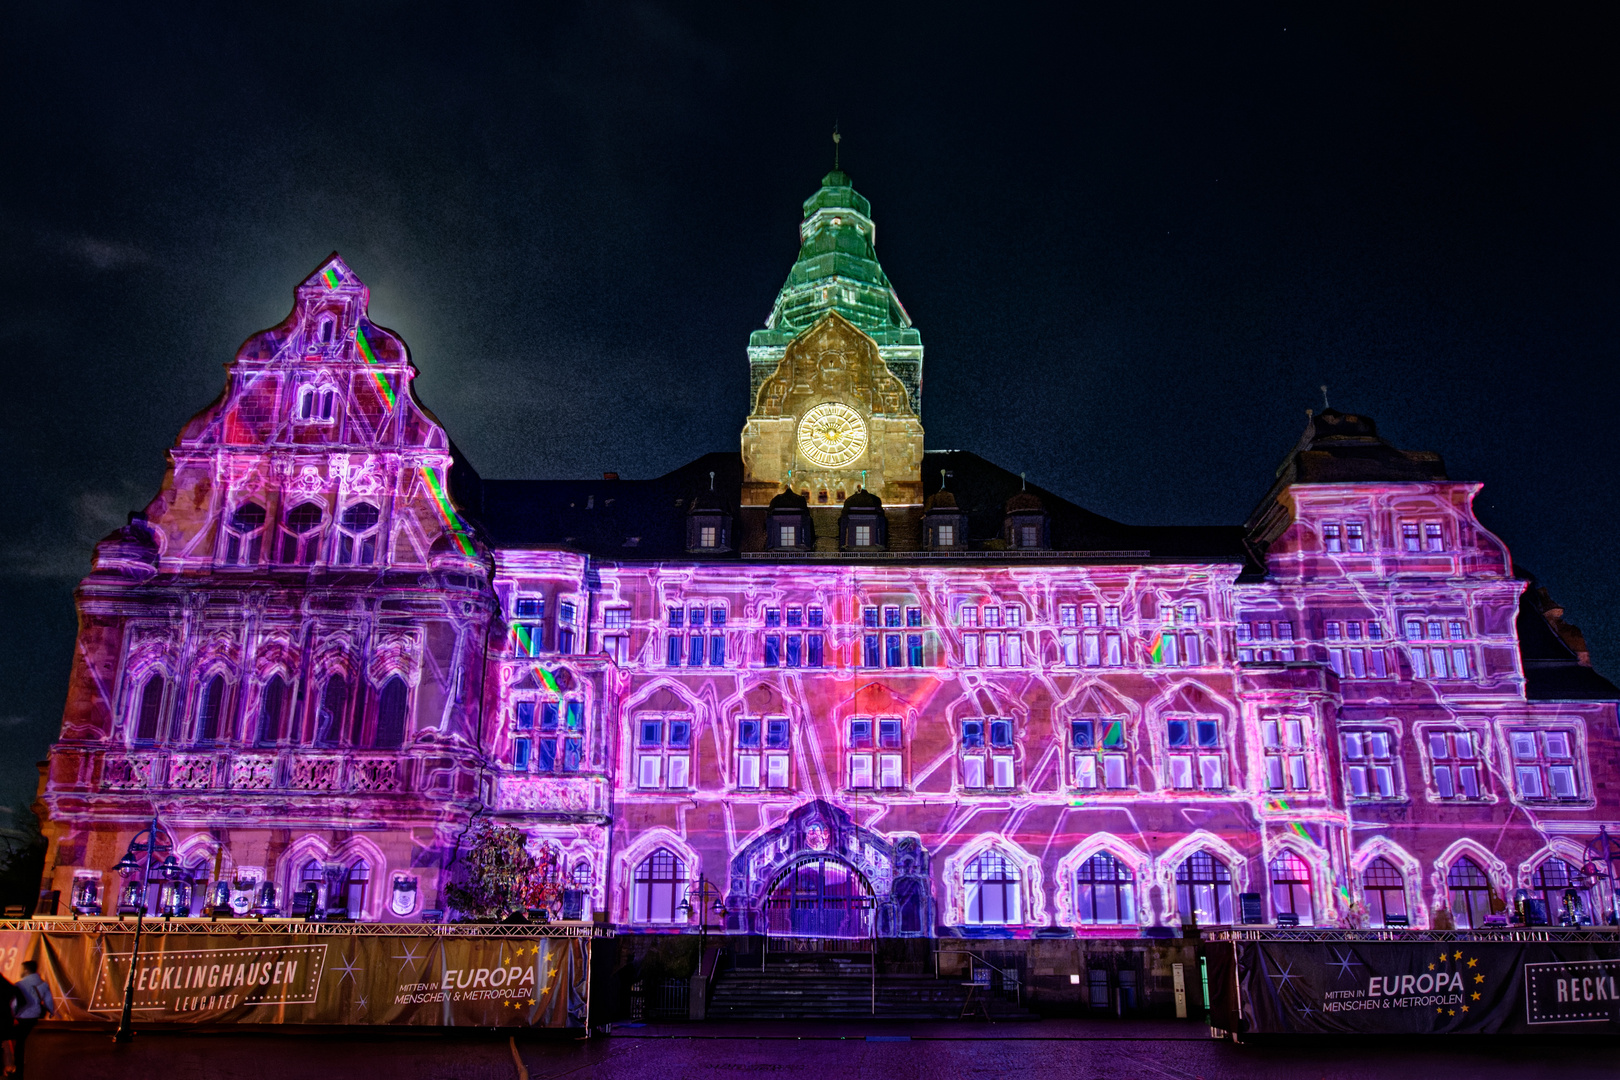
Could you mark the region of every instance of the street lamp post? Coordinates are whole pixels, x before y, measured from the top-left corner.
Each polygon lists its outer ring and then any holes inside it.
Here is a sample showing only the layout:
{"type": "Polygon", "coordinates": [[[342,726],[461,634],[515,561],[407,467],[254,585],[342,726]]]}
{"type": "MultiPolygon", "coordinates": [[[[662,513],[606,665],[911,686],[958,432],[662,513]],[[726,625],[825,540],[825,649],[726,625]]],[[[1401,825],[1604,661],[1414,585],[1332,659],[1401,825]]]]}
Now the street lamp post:
{"type": "Polygon", "coordinates": [[[727,911],[721,900],[721,891],[719,887],[707,881],[706,876],[700,873],[699,882],[695,889],[696,904],[694,909],[693,898],[691,894],[684,898],[680,906],[681,913],[689,919],[695,909],[699,916],[699,967],[700,971],[706,942],[707,917],[710,911],[723,917],[727,911]]]}
{"type": "Polygon", "coordinates": [[[140,901],[136,913],[137,919],[119,1026],[114,1036],[115,1042],[126,1043],[133,1039],[132,1008],[139,951],[147,903],[147,892],[152,881],[154,856],[160,857],[159,876],[168,876],[167,867],[174,862],[171,840],[154,815],[151,824],[133,837],[125,854],[114,867],[126,880],[140,871],[140,901]]]}

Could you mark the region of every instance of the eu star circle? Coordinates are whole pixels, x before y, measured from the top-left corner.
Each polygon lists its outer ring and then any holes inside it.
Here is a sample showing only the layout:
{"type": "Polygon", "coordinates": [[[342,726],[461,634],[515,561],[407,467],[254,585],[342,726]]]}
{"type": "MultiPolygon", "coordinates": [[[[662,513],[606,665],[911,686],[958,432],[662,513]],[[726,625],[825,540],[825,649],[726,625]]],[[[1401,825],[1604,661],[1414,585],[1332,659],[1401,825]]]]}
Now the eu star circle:
{"type": "Polygon", "coordinates": [[[799,423],[797,439],[800,452],[815,465],[825,468],[838,468],[852,463],[864,453],[867,445],[867,431],[860,415],[848,405],[836,402],[824,402],[813,407],[804,414],[799,423]]]}

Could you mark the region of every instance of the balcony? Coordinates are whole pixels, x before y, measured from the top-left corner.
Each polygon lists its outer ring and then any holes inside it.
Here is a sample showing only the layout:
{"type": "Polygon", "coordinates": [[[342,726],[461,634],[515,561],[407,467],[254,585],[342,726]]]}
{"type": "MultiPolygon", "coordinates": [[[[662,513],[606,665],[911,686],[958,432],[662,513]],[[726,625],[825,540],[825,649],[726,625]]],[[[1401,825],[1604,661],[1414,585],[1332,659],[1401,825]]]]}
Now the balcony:
{"type": "Polygon", "coordinates": [[[506,811],[607,816],[607,785],[604,778],[597,776],[504,775],[496,780],[493,802],[495,810],[506,811]]]}
{"type": "Polygon", "coordinates": [[[402,754],[369,754],[328,750],[170,750],[128,751],[104,756],[98,789],[109,792],[130,791],[302,792],[328,794],[388,794],[412,792],[412,759],[402,754]]]}

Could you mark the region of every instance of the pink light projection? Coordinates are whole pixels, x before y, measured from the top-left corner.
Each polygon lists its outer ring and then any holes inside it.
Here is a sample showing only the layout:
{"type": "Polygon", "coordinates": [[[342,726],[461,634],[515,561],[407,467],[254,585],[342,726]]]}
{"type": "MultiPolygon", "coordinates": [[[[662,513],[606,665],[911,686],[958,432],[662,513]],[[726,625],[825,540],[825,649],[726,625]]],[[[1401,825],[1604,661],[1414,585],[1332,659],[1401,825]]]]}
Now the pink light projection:
{"type": "MultiPolygon", "coordinates": [[[[1472,513],[1480,485],[1443,479],[1437,461],[1419,476],[1337,480],[1305,475],[1344,429],[1373,440],[1367,420],[1324,413],[1240,541],[1205,555],[1047,547],[1047,507],[1010,477],[1005,545],[967,547],[967,516],[927,528],[922,507],[849,500],[847,511],[883,517],[889,547],[866,556],[793,538],[779,553],[765,549],[767,511],[822,535],[838,509],[738,508],[737,490],[694,490],[673,514],[695,539],[685,553],[598,542],[494,541],[441,427],[415,401],[406,344],[366,319],[367,289],[334,254],[300,286],[288,320],[247,340],[231,366],[224,396],[185,425],[158,498],[102,544],[78,595],[80,634],[64,720],[43,785],[51,887],[82,911],[105,911],[118,886],[111,866],[134,831],[158,814],[198,886],[219,878],[244,908],[269,881],[284,899],[313,884],[326,911],[369,920],[417,920],[438,909],[460,838],[475,815],[495,815],[562,851],[563,914],[650,932],[685,930],[699,875],[722,888],[728,930],[812,936],[1117,936],[1241,918],[1244,894],[1259,894],[1262,918],[1320,925],[1482,925],[1520,890],[1600,922],[1614,909],[1609,884],[1581,876],[1601,826],[1616,827],[1617,725],[1613,690],[1568,655],[1573,690],[1543,694],[1550,660],[1521,640],[1522,611],[1560,649],[1558,620],[1526,606],[1506,548],[1472,513]]],[[[537,521],[596,512],[598,495],[535,493],[537,521]]],[[[629,482],[600,497],[631,501],[629,482]]]]}

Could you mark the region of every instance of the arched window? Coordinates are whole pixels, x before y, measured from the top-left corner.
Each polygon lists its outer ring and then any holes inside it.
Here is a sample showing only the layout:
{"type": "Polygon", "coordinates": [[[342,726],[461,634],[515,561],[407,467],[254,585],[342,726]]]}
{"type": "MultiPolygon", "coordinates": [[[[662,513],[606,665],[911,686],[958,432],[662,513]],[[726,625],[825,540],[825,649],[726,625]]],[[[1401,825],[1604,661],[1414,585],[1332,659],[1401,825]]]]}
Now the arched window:
{"type": "Polygon", "coordinates": [[[1362,879],[1364,901],[1368,909],[1371,926],[1384,927],[1391,916],[1404,919],[1408,917],[1404,880],[1399,870],[1387,858],[1379,857],[1372,860],[1363,872],[1362,879]]]}
{"type": "Polygon", "coordinates": [[[319,550],[320,528],[324,515],[321,507],[310,501],[298,505],[287,515],[283,536],[281,562],[290,565],[310,565],[317,560],[319,550]]]}
{"type": "Polygon", "coordinates": [[[201,743],[212,743],[218,740],[221,714],[224,706],[226,687],[225,681],[222,675],[216,675],[206,683],[198,702],[197,741],[201,743]]]}
{"type": "Polygon", "coordinates": [[[280,738],[286,686],[281,677],[277,675],[272,677],[265,687],[262,695],[260,719],[257,735],[257,742],[261,745],[274,745],[280,738]]]}
{"type": "Polygon", "coordinates": [[[328,898],[328,911],[343,912],[351,919],[360,919],[364,916],[366,898],[370,877],[370,866],[364,859],[357,859],[339,873],[328,898]]]}
{"type": "Polygon", "coordinates": [[[228,565],[256,565],[260,560],[266,515],[263,507],[255,503],[249,502],[238,507],[226,523],[224,562],[228,565]]]}
{"type": "Polygon", "coordinates": [[[335,391],[330,387],[306,387],[301,391],[297,413],[297,420],[314,423],[331,421],[334,415],[335,391]]]}
{"type": "Polygon", "coordinates": [[[965,921],[971,925],[1002,925],[1021,923],[1020,874],[1018,867],[1004,853],[988,849],[966,864],[963,874],[965,893],[965,921]]]}
{"type": "Polygon", "coordinates": [[[344,713],[348,698],[346,682],[342,675],[333,675],[327,680],[317,712],[315,730],[315,745],[323,747],[337,746],[341,738],[344,713]]]}
{"type": "Polygon", "coordinates": [[[142,742],[155,742],[159,736],[163,699],[166,686],[164,677],[159,674],[153,674],[147,679],[141,694],[135,740],[142,742]]]}
{"type": "Polygon", "coordinates": [[[575,862],[571,874],[571,881],[577,887],[588,887],[591,883],[593,877],[591,864],[588,859],[580,858],[575,862]]]}
{"type": "Polygon", "coordinates": [[[667,849],[661,847],[636,866],[633,877],[630,918],[633,923],[669,923],[675,921],[685,876],[685,866],[682,860],[667,849]]]}
{"type": "Polygon", "coordinates": [[[407,693],[404,681],[395,675],[385,684],[379,698],[378,715],[374,737],[374,747],[381,749],[392,749],[400,747],[404,740],[407,699],[407,693]]]}
{"type": "Polygon", "coordinates": [[[1486,918],[1490,913],[1490,883],[1487,876],[1477,863],[1467,856],[1463,856],[1451,865],[1447,878],[1450,904],[1457,928],[1462,929],[1482,927],[1486,918]]]}
{"type": "Polygon", "coordinates": [[[1136,920],[1134,901],[1134,875],[1128,866],[1108,852],[1098,852],[1079,866],[1075,873],[1076,915],[1081,924],[1134,924],[1136,920]]]}
{"type": "Polygon", "coordinates": [[[1586,886],[1578,869],[1564,860],[1554,857],[1546,860],[1537,867],[1531,878],[1532,893],[1545,901],[1550,924],[1578,925],[1591,922],[1594,909],[1590,889],[1586,886]],[[1573,911],[1568,910],[1565,903],[1566,893],[1573,894],[1570,898],[1573,911]]]}
{"type": "Polygon", "coordinates": [[[1201,925],[1230,925],[1233,920],[1233,890],[1230,870],[1224,863],[1206,851],[1200,850],[1189,856],[1177,869],[1176,875],[1178,908],[1184,920],[1191,916],[1201,925]]]}
{"type": "Polygon", "coordinates": [[[317,892],[316,904],[319,905],[326,895],[327,887],[324,866],[319,860],[312,858],[305,862],[298,874],[296,881],[291,884],[293,893],[300,893],[314,886],[317,892]]]}
{"type": "Polygon", "coordinates": [[[338,538],[336,563],[370,565],[377,559],[379,511],[369,503],[360,503],[348,507],[341,516],[338,538]]]}
{"type": "Polygon", "coordinates": [[[1301,925],[1312,925],[1313,919],[1309,866],[1302,857],[1292,852],[1281,852],[1270,864],[1272,908],[1274,916],[1293,913],[1301,925]]]}

